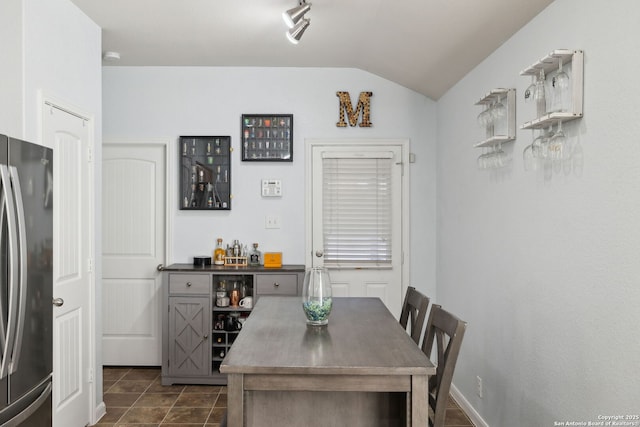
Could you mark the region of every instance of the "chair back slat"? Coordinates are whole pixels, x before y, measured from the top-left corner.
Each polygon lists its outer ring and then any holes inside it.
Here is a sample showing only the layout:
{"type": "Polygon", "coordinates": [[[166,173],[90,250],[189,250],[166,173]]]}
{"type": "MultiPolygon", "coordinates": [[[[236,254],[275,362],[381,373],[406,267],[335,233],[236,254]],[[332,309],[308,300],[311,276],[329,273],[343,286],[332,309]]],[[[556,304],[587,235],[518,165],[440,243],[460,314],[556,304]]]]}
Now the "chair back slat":
{"type": "Polygon", "coordinates": [[[407,290],[400,319],[401,326],[406,329],[409,324],[409,333],[416,344],[420,345],[420,340],[422,336],[422,331],[430,299],[413,287],[409,286],[407,290]]]}
{"type": "Polygon", "coordinates": [[[433,304],[431,310],[422,346],[423,351],[430,359],[435,343],[437,360],[433,362],[437,364],[436,375],[430,378],[429,385],[429,397],[430,415],[429,426],[434,427],[440,427],[444,425],[448,397],[453,375],[467,323],[445,310],[439,305],[433,304]]]}

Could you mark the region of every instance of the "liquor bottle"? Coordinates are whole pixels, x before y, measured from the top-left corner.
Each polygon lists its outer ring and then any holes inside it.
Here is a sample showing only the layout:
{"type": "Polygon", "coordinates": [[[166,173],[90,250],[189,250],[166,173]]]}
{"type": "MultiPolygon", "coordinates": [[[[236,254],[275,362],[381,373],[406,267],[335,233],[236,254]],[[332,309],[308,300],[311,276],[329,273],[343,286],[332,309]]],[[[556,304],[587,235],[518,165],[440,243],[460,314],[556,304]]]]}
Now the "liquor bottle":
{"type": "Polygon", "coordinates": [[[250,252],[249,257],[249,264],[252,266],[260,266],[262,263],[262,256],[261,251],[258,250],[258,243],[253,243],[253,250],[250,252]]]}
{"type": "Polygon", "coordinates": [[[225,251],[223,247],[222,238],[218,238],[216,247],[214,251],[214,264],[217,265],[224,265],[225,251]]]}

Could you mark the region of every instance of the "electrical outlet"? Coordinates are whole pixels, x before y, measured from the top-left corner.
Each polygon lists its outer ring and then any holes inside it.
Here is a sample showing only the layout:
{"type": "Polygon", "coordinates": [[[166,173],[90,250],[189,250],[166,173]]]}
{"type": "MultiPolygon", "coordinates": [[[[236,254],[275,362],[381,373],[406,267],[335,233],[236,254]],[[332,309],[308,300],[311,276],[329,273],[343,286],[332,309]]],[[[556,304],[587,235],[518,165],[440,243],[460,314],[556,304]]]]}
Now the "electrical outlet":
{"type": "Polygon", "coordinates": [[[279,229],[280,227],[280,217],[278,216],[265,216],[265,228],[268,229],[279,229]]]}
{"type": "Polygon", "coordinates": [[[478,396],[478,397],[482,398],[483,396],[483,389],[482,378],[479,376],[477,376],[476,379],[476,392],[478,396]]]}

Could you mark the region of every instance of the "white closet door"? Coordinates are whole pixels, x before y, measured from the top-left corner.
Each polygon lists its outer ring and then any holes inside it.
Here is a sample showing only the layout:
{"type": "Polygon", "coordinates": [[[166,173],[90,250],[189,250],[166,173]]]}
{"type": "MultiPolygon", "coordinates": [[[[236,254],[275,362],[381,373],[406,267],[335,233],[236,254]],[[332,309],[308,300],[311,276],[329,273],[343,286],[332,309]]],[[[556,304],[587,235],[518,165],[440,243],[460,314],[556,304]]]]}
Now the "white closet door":
{"type": "Polygon", "coordinates": [[[160,305],[161,297],[162,276],[157,270],[157,265],[165,263],[166,197],[166,143],[107,143],[103,145],[103,197],[102,202],[103,248],[103,296],[102,300],[103,330],[102,345],[104,365],[137,365],[160,366],[162,334],[160,305]]]}

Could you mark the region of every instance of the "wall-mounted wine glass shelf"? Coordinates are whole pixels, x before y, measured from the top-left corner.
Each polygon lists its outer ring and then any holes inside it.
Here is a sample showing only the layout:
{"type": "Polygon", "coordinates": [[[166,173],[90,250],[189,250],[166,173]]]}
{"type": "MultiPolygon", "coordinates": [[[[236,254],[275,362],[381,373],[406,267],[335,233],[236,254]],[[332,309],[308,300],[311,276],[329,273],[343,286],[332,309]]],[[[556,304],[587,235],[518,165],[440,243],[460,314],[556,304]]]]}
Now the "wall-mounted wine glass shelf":
{"type": "Polygon", "coordinates": [[[498,88],[490,91],[478,101],[475,105],[479,105],[488,110],[491,105],[502,102],[506,110],[504,117],[498,118],[493,122],[486,125],[486,139],[474,145],[477,148],[493,146],[508,142],[514,141],[516,136],[515,133],[515,89],[498,88]]]}
{"type": "Polygon", "coordinates": [[[583,115],[583,89],[584,67],[584,54],[582,50],[556,49],[532,65],[520,72],[520,76],[538,76],[542,69],[547,79],[559,71],[560,62],[570,70],[568,70],[570,86],[569,85],[571,103],[569,111],[563,111],[545,112],[536,118],[521,125],[521,129],[540,129],[555,125],[559,122],[564,122],[581,118],[583,115]]]}

